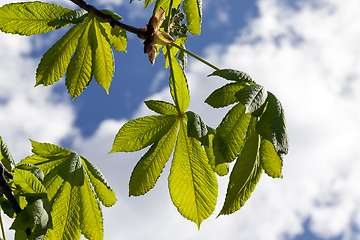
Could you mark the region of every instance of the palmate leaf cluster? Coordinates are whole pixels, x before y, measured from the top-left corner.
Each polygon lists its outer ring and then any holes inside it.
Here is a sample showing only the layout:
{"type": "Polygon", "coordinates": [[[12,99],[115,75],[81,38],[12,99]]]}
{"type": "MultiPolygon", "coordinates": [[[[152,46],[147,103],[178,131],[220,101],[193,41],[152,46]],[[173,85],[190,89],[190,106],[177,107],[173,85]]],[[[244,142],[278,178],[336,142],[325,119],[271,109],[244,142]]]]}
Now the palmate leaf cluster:
{"type": "MultiPolygon", "coordinates": [[[[58,81],[66,74],[65,83],[72,98],[80,95],[94,77],[98,84],[102,86],[108,94],[114,71],[114,61],[111,46],[117,51],[126,51],[127,39],[125,30],[118,27],[113,28],[107,23],[82,9],[78,10],[73,10],[61,7],[55,4],[36,2],[28,2],[26,3],[13,3],[5,5],[0,8],[0,30],[4,32],[29,36],[36,34],[40,34],[59,29],[66,26],[73,25],[43,56],[36,71],[36,86],[41,84],[45,86],[51,85],[58,81]]],[[[117,20],[121,20],[120,16],[113,12],[105,9],[104,12],[113,16],[117,20]]]]}
{"type": "Polygon", "coordinates": [[[6,166],[11,166],[11,170],[14,176],[9,182],[13,189],[16,198],[20,206],[23,210],[19,213],[15,214],[7,199],[1,198],[1,207],[8,216],[15,219],[10,228],[15,230],[15,239],[19,240],[23,239],[27,239],[26,229],[32,230],[29,239],[80,239],[81,234],[90,239],[103,239],[103,221],[101,205],[108,207],[112,206],[116,201],[115,194],[98,168],[92,163],[84,157],[67,149],[48,143],[40,143],[35,141],[31,141],[34,154],[22,160],[19,164],[15,165],[10,153],[4,141],[1,139],[1,151],[2,163],[6,166]]]}
{"type": "MultiPolygon", "coordinates": [[[[171,159],[170,173],[168,177],[168,185],[171,199],[181,215],[194,222],[198,226],[214,212],[217,201],[218,191],[217,175],[222,176],[229,174],[229,182],[225,199],[219,215],[227,215],[235,212],[243,206],[254,190],[263,172],[274,178],[282,178],[283,155],[288,153],[288,136],[284,111],[280,102],[273,94],[257,83],[247,74],[237,70],[227,69],[217,70],[209,75],[227,79],[229,83],[214,91],[204,102],[215,108],[230,107],[229,111],[217,127],[208,126],[199,114],[189,110],[190,96],[185,70],[187,63],[187,56],[185,46],[188,36],[173,28],[173,21],[182,10],[188,25],[177,23],[177,26],[186,27],[185,31],[197,36],[201,33],[202,0],[155,0],[154,13],[162,6],[167,14],[161,29],[177,36],[173,45],[162,46],[162,52],[165,58],[165,68],[169,73],[169,88],[173,103],[156,100],[145,101],[146,106],[157,114],[130,120],[117,133],[110,153],[119,152],[132,152],[147,148],[146,152],[135,166],[129,181],[129,196],[142,196],[154,187],[167,162],[171,159]]],[[[25,159],[15,167],[11,156],[3,145],[1,151],[6,168],[13,171],[15,175],[11,183],[24,211],[17,215],[12,228],[16,230],[18,239],[26,238],[25,230],[31,227],[33,236],[44,236],[36,239],[79,239],[81,234],[90,239],[102,239],[103,233],[102,218],[100,205],[111,206],[116,202],[115,195],[98,169],[85,158],[72,151],[51,144],[32,141],[34,155],[25,159]]],[[[126,51],[127,39],[125,31],[117,26],[111,27],[109,23],[83,10],[71,10],[54,4],[37,2],[7,4],[0,8],[0,30],[12,34],[28,35],[40,34],[67,26],[74,25],[43,55],[36,72],[36,85],[51,85],[65,75],[65,83],[72,98],[79,96],[93,78],[108,92],[114,72],[114,62],[112,48],[118,51],[126,51]]],[[[2,208],[10,216],[15,218],[6,199],[2,199],[2,208]]],[[[112,11],[102,10],[118,21],[122,18],[112,11]]],[[[154,0],[145,0],[146,9],[154,0]]]]}

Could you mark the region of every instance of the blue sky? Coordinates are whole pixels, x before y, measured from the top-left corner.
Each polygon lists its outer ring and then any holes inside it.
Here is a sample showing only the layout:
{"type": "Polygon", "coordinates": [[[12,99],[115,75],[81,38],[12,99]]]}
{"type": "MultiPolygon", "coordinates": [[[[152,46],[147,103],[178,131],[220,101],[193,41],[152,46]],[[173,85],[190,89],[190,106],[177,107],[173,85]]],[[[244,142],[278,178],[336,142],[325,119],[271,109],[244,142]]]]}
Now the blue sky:
{"type": "MultiPolygon", "coordinates": [[[[35,88],[35,70],[41,56],[61,35],[61,31],[28,38],[0,33],[0,134],[8,144],[17,161],[32,153],[29,138],[42,142],[48,142],[68,147],[85,156],[99,167],[116,193],[118,201],[113,208],[104,208],[105,226],[105,239],[275,239],[359,239],[360,195],[359,183],[360,158],[358,138],[360,131],[360,16],[358,12],[360,4],[359,0],[298,0],[264,0],[252,1],[208,0],[203,3],[202,35],[189,37],[186,47],[221,68],[232,68],[247,72],[260,84],[273,93],[281,100],[286,114],[290,139],[290,153],[284,158],[283,179],[271,179],[264,174],[251,197],[242,209],[234,214],[214,219],[223,204],[228,178],[219,178],[219,195],[217,207],[213,216],[203,222],[199,232],[195,224],[181,217],[171,202],[167,188],[168,164],[154,189],[142,197],[128,197],[128,182],[133,168],[144,152],[107,154],[111,148],[114,137],[121,126],[130,119],[152,114],[142,102],[148,99],[171,100],[168,88],[168,72],[164,70],[164,61],[160,55],[156,60],[155,66],[151,65],[143,51],[142,41],[129,33],[128,53],[114,53],[116,69],[109,96],[94,80],[82,94],[73,101],[67,93],[63,80],[50,87],[39,86],[35,88]]],[[[191,97],[189,110],[199,113],[208,125],[216,127],[228,109],[215,110],[204,104],[204,99],[215,89],[227,83],[218,77],[206,77],[213,70],[189,58],[189,64],[186,71],[191,97]]],[[[154,4],[144,11],[144,1],[130,3],[122,0],[87,1],[100,8],[111,8],[121,15],[126,23],[139,27],[146,25],[154,4]]],[[[74,9],[74,4],[66,0],[55,0],[51,2],[74,9]]],[[[1,6],[10,1],[0,0],[1,6]]]]}

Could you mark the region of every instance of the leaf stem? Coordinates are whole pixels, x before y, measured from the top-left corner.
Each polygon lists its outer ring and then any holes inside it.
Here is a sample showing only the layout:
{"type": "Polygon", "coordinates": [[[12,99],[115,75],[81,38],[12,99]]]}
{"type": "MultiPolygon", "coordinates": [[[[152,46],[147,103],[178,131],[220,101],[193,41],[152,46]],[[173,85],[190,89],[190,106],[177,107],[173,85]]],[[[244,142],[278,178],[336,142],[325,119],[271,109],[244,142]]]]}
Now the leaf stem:
{"type": "Polygon", "coordinates": [[[220,70],[220,69],[207,61],[191,52],[184,48],[179,45],[175,44],[177,43],[172,43],[171,45],[185,52],[194,58],[207,65],[212,68],[216,70],[220,70]]]}
{"type": "Polygon", "coordinates": [[[4,228],[2,219],[1,212],[0,213],[0,221],[2,233],[3,239],[6,240],[6,238],[4,228]]]}

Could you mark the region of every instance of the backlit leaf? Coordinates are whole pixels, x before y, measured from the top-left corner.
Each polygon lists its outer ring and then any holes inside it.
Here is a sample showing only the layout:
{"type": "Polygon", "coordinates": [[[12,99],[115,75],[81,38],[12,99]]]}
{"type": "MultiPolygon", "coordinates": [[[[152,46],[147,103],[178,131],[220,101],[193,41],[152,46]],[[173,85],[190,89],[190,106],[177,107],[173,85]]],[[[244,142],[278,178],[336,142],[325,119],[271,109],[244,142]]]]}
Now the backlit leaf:
{"type": "Polygon", "coordinates": [[[207,156],[209,160],[209,164],[210,164],[212,169],[220,176],[223,176],[228,174],[229,170],[228,165],[227,163],[223,163],[216,166],[215,163],[215,157],[213,147],[214,133],[210,133],[208,130],[208,134],[204,137],[203,137],[201,142],[203,146],[207,156]]]}
{"type": "Polygon", "coordinates": [[[142,158],[139,161],[132,172],[129,184],[129,196],[139,196],[144,194],[155,186],[156,182],[164,168],[166,163],[170,157],[174,147],[178,129],[179,125],[177,121],[172,127],[169,132],[165,135],[157,142],[155,142],[142,158]]]}
{"type": "Polygon", "coordinates": [[[248,128],[251,115],[245,113],[245,107],[241,104],[237,104],[229,111],[216,130],[214,142],[214,152],[216,161],[216,165],[224,163],[229,163],[233,161],[236,157],[244,145],[245,135],[248,128]]]}
{"type": "Polygon", "coordinates": [[[127,37],[126,32],[125,30],[118,27],[118,26],[113,27],[112,28],[108,22],[104,23],[100,22],[101,33],[109,39],[109,42],[113,47],[116,51],[125,51],[126,53],[127,47],[127,37]]]}
{"type": "Polygon", "coordinates": [[[170,91],[173,99],[180,112],[185,113],[189,105],[190,99],[188,86],[186,77],[178,61],[175,57],[171,56],[169,49],[169,46],[165,46],[167,47],[168,55],[167,53],[169,60],[170,58],[170,83],[169,81],[170,91]]]}
{"type": "Polygon", "coordinates": [[[288,154],[289,143],[286,123],[284,111],[280,102],[272,93],[268,92],[267,105],[266,109],[259,122],[256,127],[259,134],[263,137],[271,142],[275,146],[275,151],[279,154],[288,154]]]}
{"type": "Polygon", "coordinates": [[[187,29],[188,29],[190,33],[200,35],[201,31],[202,10],[202,0],[184,0],[182,8],[183,8],[185,15],[186,13],[187,29]]]}
{"type": "Polygon", "coordinates": [[[20,169],[14,169],[14,179],[13,179],[17,189],[18,190],[23,194],[31,195],[45,198],[47,193],[46,189],[42,183],[40,181],[34,174],[29,171],[20,169]]]}
{"type": "Polygon", "coordinates": [[[168,132],[176,121],[176,116],[172,115],[163,116],[161,115],[157,115],[153,116],[149,116],[143,117],[137,119],[131,120],[122,126],[115,138],[112,149],[109,153],[118,152],[128,152],[137,151],[148,146],[157,141],[168,132]]]}
{"type": "Polygon", "coordinates": [[[79,96],[83,90],[87,87],[91,80],[92,76],[92,63],[93,65],[92,56],[92,51],[91,47],[89,43],[89,26],[87,26],[79,40],[76,49],[75,53],[72,58],[69,64],[67,71],[65,82],[67,87],[68,91],[73,100],[77,96],[79,96]]]}
{"type": "Polygon", "coordinates": [[[101,32],[100,25],[99,21],[93,21],[91,28],[90,40],[90,44],[92,49],[93,57],[93,66],[92,71],[94,75],[95,80],[105,89],[107,93],[109,93],[109,89],[112,79],[114,72],[114,61],[112,52],[110,44],[101,32]]]}
{"type": "Polygon", "coordinates": [[[275,151],[273,144],[269,141],[263,138],[261,138],[260,151],[260,159],[262,167],[267,175],[268,175],[274,178],[281,178],[282,176],[282,159],[275,151]]]}
{"type": "Polygon", "coordinates": [[[51,21],[56,20],[63,15],[73,10],[64,8],[55,4],[46,3],[40,2],[26,2],[22,3],[12,3],[4,5],[0,9],[0,30],[7,33],[17,34],[31,36],[29,35],[40,34],[57,29],[50,25],[51,21]]]}
{"type": "Polygon", "coordinates": [[[250,122],[248,131],[246,135],[246,142],[236,162],[230,175],[230,179],[224,204],[222,209],[219,215],[229,214],[233,213],[241,208],[245,203],[250,196],[259,180],[262,172],[262,168],[260,162],[259,153],[260,137],[256,131],[255,126],[257,122],[257,118],[252,117],[250,122]]]}
{"type": "Polygon", "coordinates": [[[211,168],[204,150],[196,139],[187,136],[187,129],[185,121],[181,121],[175,148],[174,156],[170,170],[170,174],[168,178],[170,195],[173,202],[182,216],[196,223],[199,229],[202,221],[209,217],[213,212],[215,208],[217,197],[217,188],[218,186],[214,171],[211,168]]]}
{"type": "Polygon", "coordinates": [[[178,113],[176,108],[173,104],[162,101],[156,100],[149,100],[144,102],[149,109],[152,110],[157,113],[164,115],[173,115],[178,113]]]}
{"type": "Polygon", "coordinates": [[[110,186],[101,172],[95,165],[85,158],[85,157],[81,156],[82,160],[84,166],[88,176],[96,194],[96,196],[101,202],[104,206],[109,207],[115,204],[116,202],[115,192],[112,190],[110,186]]]}
{"type": "Polygon", "coordinates": [[[78,41],[83,32],[87,27],[90,20],[89,19],[85,21],[74,26],[59,40],[44,54],[38,66],[36,73],[36,85],[42,84],[45,86],[50,85],[59,80],[64,75],[67,70],[71,58],[78,44],[78,41]]]}

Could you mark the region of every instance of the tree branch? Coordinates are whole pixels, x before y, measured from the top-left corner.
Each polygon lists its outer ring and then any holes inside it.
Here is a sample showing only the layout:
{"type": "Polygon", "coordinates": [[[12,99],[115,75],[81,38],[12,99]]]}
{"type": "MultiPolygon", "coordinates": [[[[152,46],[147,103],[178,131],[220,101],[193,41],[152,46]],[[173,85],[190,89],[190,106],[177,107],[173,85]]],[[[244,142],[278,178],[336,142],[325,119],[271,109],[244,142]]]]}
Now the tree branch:
{"type": "MultiPolygon", "coordinates": [[[[13,209],[16,214],[19,214],[22,210],[13,193],[5,177],[6,176],[11,179],[13,179],[13,174],[8,171],[5,167],[1,161],[0,162],[0,189],[2,194],[4,194],[10,203],[13,209]]],[[[28,228],[25,231],[27,236],[29,237],[32,229],[28,228]]]]}
{"type": "Polygon", "coordinates": [[[148,38],[150,37],[150,33],[131,26],[118,21],[115,19],[110,15],[102,12],[95,7],[86,3],[84,0],[69,0],[81,8],[94,15],[102,19],[107,22],[109,22],[110,26],[114,27],[117,26],[125,30],[133,33],[138,35],[139,37],[148,38]]]}

